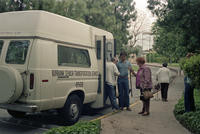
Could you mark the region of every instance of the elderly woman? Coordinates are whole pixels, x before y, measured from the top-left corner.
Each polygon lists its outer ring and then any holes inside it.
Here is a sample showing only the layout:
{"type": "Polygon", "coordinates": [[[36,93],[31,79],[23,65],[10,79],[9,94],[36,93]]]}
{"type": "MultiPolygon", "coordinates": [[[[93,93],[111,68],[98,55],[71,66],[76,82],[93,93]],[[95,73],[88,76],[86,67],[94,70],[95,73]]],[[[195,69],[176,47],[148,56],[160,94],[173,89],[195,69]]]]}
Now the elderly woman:
{"type": "Polygon", "coordinates": [[[150,104],[150,98],[148,99],[144,99],[143,95],[144,91],[149,91],[147,90],[151,91],[152,87],[152,81],[151,72],[150,68],[145,65],[145,59],[142,57],[138,57],[136,60],[137,64],[139,67],[139,69],[136,76],[136,85],[137,89],[140,89],[141,95],[140,99],[143,103],[143,107],[141,112],[137,113],[139,114],[143,114],[141,115],[146,116],[150,114],[149,112],[150,104]]]}
{"type": "Polygon", "coordinates": [[[167,63],[163,63],[163,67],[158,70],[156,74],[156,79],[161,85],[161,93],[162,101],[166,102],[168,101],[167,98],[168,94],[168,90],[170,79],[170,71],[167,67],[167,63]]]}

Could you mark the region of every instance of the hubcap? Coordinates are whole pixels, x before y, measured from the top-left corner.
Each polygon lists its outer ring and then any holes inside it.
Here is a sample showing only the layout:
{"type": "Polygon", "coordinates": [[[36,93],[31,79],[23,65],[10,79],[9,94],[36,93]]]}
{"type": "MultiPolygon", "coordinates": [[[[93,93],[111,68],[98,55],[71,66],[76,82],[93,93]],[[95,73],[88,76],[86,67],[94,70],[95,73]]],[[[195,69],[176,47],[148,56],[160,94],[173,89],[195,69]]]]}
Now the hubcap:
{"type": "Polygon", "coordinates": [[[73,119],[76,119],[78,117],[79,113],[78,105],[76,104],[71,104],[70,109],[70,114],[73,119]]]}

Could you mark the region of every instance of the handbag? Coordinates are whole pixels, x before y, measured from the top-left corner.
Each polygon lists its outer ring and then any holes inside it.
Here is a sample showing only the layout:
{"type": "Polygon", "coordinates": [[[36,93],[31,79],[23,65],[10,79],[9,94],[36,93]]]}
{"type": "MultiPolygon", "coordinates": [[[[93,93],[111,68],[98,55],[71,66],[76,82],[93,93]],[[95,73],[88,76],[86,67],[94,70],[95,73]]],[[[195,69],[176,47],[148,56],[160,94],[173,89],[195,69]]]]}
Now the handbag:
{"type": "Polygon", "coordinates": [[[141,101],[145,101],[143,93],[141,96],[140,94],[140,99],[141,101]]]}
{"type": "Polygon", "coordinates": [[[151,98],[153,98],[153,93],[149,90],[145,90],[143,93],[144,99],[147,100],[151,98]]]}
{"type": "Polygon", "coordinates": [[[160,83],[156,84],[154,87],[154,89],[159,90],[160,90],[161,86],[160,87],[160,83]]]}

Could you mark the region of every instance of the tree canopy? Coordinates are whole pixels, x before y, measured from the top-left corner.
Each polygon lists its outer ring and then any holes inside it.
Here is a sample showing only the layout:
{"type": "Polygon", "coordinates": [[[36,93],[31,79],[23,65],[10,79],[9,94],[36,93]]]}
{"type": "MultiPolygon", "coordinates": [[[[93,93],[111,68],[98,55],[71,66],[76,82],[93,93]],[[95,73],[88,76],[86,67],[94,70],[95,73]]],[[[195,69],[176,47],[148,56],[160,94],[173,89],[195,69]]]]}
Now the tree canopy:
{"type": "Polygon", "coordinates": [[[71,18],[90,25],[106,30],[112,33],[117,41],[117,52],[119,53],[120,50],[122,46],[127,44],[129,39],[133,38],[132,37],[129,33],[128,29],[130,26],[130,22],[135,20],[136,18],[136,14],[135,5],[133,1],[134,0],[1,0],[0,3],[0,13],[3,12],[13,11],[32,10],[43,10],[55,13],[66,17],[71,18]]]}
{"type": "Polygon", "coordinates": [[[153,32],[155,36],[154,39],[155,44],[154,47],[155,49],[158,53],[168,57],[174,57],[176,60],[183,56],[185,56],[187,52],[198,52],[200,49],[200,37],[199,39],[200,31],[200,10],[199,5],[200,7],[200,1],[198,0],[148,0],[148,7],[157,18],[157,20],[153,28],[153,32]]]}

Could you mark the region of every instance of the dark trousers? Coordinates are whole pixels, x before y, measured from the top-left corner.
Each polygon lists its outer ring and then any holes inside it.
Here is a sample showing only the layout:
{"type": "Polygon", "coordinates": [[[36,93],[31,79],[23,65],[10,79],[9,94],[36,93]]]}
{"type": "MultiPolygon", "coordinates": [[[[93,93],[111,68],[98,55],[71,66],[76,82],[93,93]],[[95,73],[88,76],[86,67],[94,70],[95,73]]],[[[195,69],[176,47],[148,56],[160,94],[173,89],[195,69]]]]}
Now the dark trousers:
{"type": "MultiPolygon", "coordinates": [[[[148,100],[140,100],[143,102],[143,106],[142,110],[143,114],[145,112],[149,113],[150,111],[150,99],[146,99],[148,100]]],[[[140,88],[141,96],[143,95],[143,91],[145,90],[141,89],[140,88]]],[[[151,89],[147,89],[150,90],[151,92],[151,89]]]]}
{"type": "Polygon", "coordinates": [[[129,83],[128,78],[118,78],[118,85],[119,99],[119,107],[123,108],[124,107],[129,107],[130,103],[129,105],[129,83]]]}
{"type": "Polygon", "coordinates": [[[168,95],[168,91],[169,83],[161,83],[161,95],[162,99],[167,100],[168,95]]]}
{"type": "Polygon", "coordinates": [[[185,87],[184,96],[184,102],[185,110],[186,112],[195,111],[196,110],[195,106],[194,95],[194,87],[193,87],[189,84],[188,84],[186,80],[187,79],[185,76],[184,83],[185,87]]]}
{"type": "Polygon", "coordinates": [[[149,113],[150,111],[150,99],[149,99],[145,101],[141,101],[143,102],[143,105],[142,112],[146,112],[149,113]]]}
{"type": "Polygon", "coordinates": [[[112,107],[112,109],[119,109],[119,105],[118,107],[116,100],[116,95],[114,86],[107,84],[105,84],[105,99],[104,99],[106,103],[107,97],[109,97],[112,107]]]}

